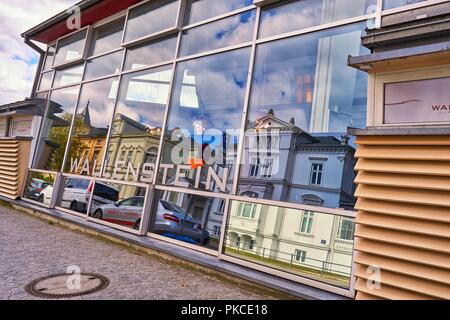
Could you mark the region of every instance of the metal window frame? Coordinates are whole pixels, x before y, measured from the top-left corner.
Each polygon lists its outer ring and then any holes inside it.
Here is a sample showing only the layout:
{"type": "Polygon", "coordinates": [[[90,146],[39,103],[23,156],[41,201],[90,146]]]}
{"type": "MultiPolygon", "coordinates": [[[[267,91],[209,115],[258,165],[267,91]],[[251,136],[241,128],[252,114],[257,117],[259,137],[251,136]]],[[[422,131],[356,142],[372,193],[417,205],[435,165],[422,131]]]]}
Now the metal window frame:
{"type": "Polygon", "coordinates": [[[26,172],[24,183],[20,194],[21,200],[22,200],[29,203],[41,206],[45,208],[51,208],[51,201],[53,197],[54,192],[52,192],[51,200],[49,205],[24,197],[25,193],[25,190],[27,186],[28,179],[30,174],[35,173],[42,173],[46,174],[53,175],[55,176],[54,183],[56,182],[58,173],[56,172],[45,170],[37,169],[33,169],[29,168],[26,172]]]}
{"type": "MultiPolygon", "coordinates": [[[[348,266],[350,270],[349,284],[349,288],[344,288],[309,278],[308,277],[292,273],[268,266],[226,254],[224,250],[224,240],[222,240],[222,245],[219,252],[218,258],[222,260],[230,262],[279,277],[307,285],[338,294],[351,298],[354,298],[355,292],[354,285],[355,287],[356,275],[354,274],[355,266],[355,249],[352,250],[352,260],[350,266],[348,266]]],[[[261,203],[260,199],[249,198],[247,199],[242,199],[242,197],[237,197],[233,196],[229,199],[233,201],[247,203],[251,202],[257,205],[266,205],[273,206],[269,204],[261,203]]],[[[341,214],[334,212],[324,212],[326,208],[317,207],[320,209],[314,210],[310,210],[318,213],[327,214],[334,216],[341,217],[341,214]]],[[[284,203],[284,205],[275,207],[286,209],[297,209],[292,206],[285,206],[291,203],[284,203]]],[[[224,238],[226,233],[227,235],[229,224],[225,224],[225,229],[222,234],[224,238]]],[[[232,208],[228,208],[227,215],[228,216],[232,208]]],[[[352,211],[354,219],[356,214],[352,211]]],[[[301,209],[301,210],[308,211],[308,210],[301,209]]],[[[346,215],[346,216],[350,217],[352,216],[346,215]]]]}
{"type": "Polygon", "coordinates": [[[62,69],[76,64],[85,61],[87,53],[87,49],[91,41],[92,34],[93,28],[91,24],[80,29],[65,35],[57,39],[55,47],[55,53],[52,66],[52,69],[62,69]],[[80,57],[60,63],[55,65],[57,53],[59,46],[60,42],[65,39],[82,32],[86,32],[84,39],[83,48],[80,57]]]}
{"type": "Polygon", "coordinates": [[[175,24],[171,27],[161,30],[152,33],[138,38],[127,41],[125,41],[127,28],[128,28],[129,17],[130,11],[138,7],[143,6],[154,0],[145,0],[131,6],[127,8],[125,25],[124,26],[124,33],[123,31],[121,46],[127,48],[133,46],[155,39],[161,38],[168,35],[172,34],[176,34],[179,30],[179,24],[181,13],[184,9],[185,0],[175,0],[179,2],[178,3],[177,15],[175,19],[175,24]]]}
{"type": "MultiPolygon", "coordinates": [[[[148,227],[143,223],[146,210],[150,209],[148,207],[149,199],[152,195],[150,191],[149,185],[144,183],[131,183],[123,181],[119,181],[115,180],[96,177],[93,177],[92,181],[93,185],[93,189],[90,194],[89,199],[87,204],[86,221],[93,222],[110,227],[130,233],[137,235],[144,235],[145,228],[148,227]],[[132,228],[128,228],[123,226],[106,221],[97,219],[90,216],[90,211],[92,204],[95,186],[96,182],[100,182],[108,184],[116,184],[141,188],[145,188],[144,204],[142,208],[140,228],[136,230],[132,228]]],[[[82,177],[81,175],[76,177],[82,177]]]]}

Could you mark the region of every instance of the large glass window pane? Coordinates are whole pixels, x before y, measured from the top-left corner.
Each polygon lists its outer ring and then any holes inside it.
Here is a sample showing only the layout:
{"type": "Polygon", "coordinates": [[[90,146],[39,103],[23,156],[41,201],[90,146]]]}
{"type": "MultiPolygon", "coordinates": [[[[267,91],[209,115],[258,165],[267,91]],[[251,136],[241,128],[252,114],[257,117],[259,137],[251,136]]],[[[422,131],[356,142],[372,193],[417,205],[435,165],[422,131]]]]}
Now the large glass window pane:
{"type": "Polygon", "coordinates": [[[83,74],[84,68],[84,64],[80,65],[59,70],[56,71],[55,78],[53,83],[53,87],[58,87],[73,84],[79,82],[81,82],[83,74]]]}
{"type": "Polygon", "coordinates": [[[71,122],[75,111],[79,90],[79,86],[66,88],[52,91],[50,98],[47,114],[41,129],[41,137],[38,144],[34,166],[35,168],[53,171],[60,171],[61,169],[69,134],[71,122]]]}
{"type": "Polygon", "coordinates": [[[142,215],[143,213],[146,193],[147,189],[142,187],[137,186],[114,183],[100,181],[96,181],[93,190],[87,190],[91,198],[89,211],[89,215],[95,219],[112,223],[121,226],[138,230],[140,229],[142,215]]]}
{"type": "Polygon", "coordinates": [[[115,115],[112,127],[106,160],[105,177],[120,180],[139,182],[153,182],[154,168],[159,151],[160,139],[169,92],[169,87],[172,75],[172,65],[130,74],[123,76],[115,115]]]}
{"type": "Polygon", "coordinates": [[[228,0],[224,1],[210,0],[188,0],[187,8],[186,13],[186,24],[191,24],[199,22],[210,18],[216,16],[242,8],[253,4],[253,0],[228,0]]]}
{"type": "Polygon", "coordinates": [[[88,190],[92,190],[93,184],[93,180],[84,179],[80,177],[67,177],[63,176],[62,178],[61,187],[57,190],[58,194],[56,204],[56,206],[64,208],[79,213],[86,214],[90,195],[88,190]]]}
{"type": "Polygon", "coordinates": [[[262,44],[257,47],[256,59],[245,136],[244,152],[239,185],[239,194],[262,198],[336,208],[351,208],[354,204],[354,146],[346,135],[348,127],[364,127],[366,118],[367,82],[367,74],[347,66],[348,55],[356,56],[367,53],[367,49],[361,47],[360,40],[364,25],[356,24],[262,44]]]}
{"type": "Polygon", "coordinates": [[[41,78],[38,90],[39,91],[47,90],[51,88],[53,77],[54,72],[52,71],[48,71],[50,72],[46,72],[41,75],[41,78]]]}
{"type": "Polygon", "coordinates": [[[152,42],[141,45],[128,50],[127,50],[125,63],[124,70],[130,70],[152,65],[162,62],[172,60],[174,59],[177,42],[177,36],[152,42]]]}
{"type": "Polygon", "coordinates": [[[54,65],[59,65],[64,63],[70,61],[76,60],[82,58],[85,44],[86,35],[87,31],[83,30],[72,35],[59,41],[57,46],[56,53],[54,60],[54,65]]]}
{"type": "Polygon", "coordinates": [[[53,64],[53,60],[55,52],[55,46],[49,46],[47,49],[47,53],[44,64],[43,68],[43,72],[44,71],[50,70],[53,64]]]}
{"type": "Polygon", "coordinates": [[[223,209],[223,199],[202,196],[171,191],[164,191],[158,190],[156,193],[150,225],[148,231],[181,241],[215,250],[219,248],[219,241],[222,229],[223,209]]]}
{"type": "Polygon", "coordinates": [[[88,80],[98,78],[103,76],[112,75],[116,74],[120,72],[121,65],[124,52],[123,51],[119,51],[90,60],[86,64],[86,68],[84,76],[84,80],[88,80]]]}
{"type": "Polygon", "coordinates": [[[427,1],[429,0],[384,0],[383,3],[383,9],[390,9],[399,7],[413,4],[427,1]]]}
{"type": "Polygon", "coordinates": [[[253,10],[205,25],[188,30],[183,32],[180,56],[191,55],[204,51],[208,51],[237,44],[250,41],[252,40],[253,31],[255,19],[255,11],[253,10]]]}
{"type": "Polygon", "coordinates": [[[51,200],[53,192],[53,187],[55,179],[55,175],[53,174],[38,172],[29,171],[24,190],[23,197],[24,198],[42,203],[48,206],[51,200]]]}
{"type": "Polygon", "coordinates": [[[112,119],[114,108],[118,84],[118,77],[87,83],[82,86],[71,141],[64,172],[89,176],[98,175],[100,170],[103,157],[105,151],[106,139],[110,123],[112,119]]]}
{"type": "Polygon", "coordinates": [[[333,285],[345,288],[349,288],[352,266],[353,240],[352,225],[354,225],[353,219],[319,212],[314,212],[236,201],[232,201],[226,231],[224,243],[224,253],[244,260],[333,285]],[[307,213],[310,231],[307,235],[302,231],[307,213]],[[251,215],[245,215],[247,210],[251,210],[251,215]]]}
{"type": "Polygon", "coordinates": [[[164,185],[173,185],[184,187],[208,190],[218,192],[229,192],[231,188],[230,178],[233,173],[233,165],[235,160],[238,143],[238,133],[242,119],[242,111],[248,71],[250,48],[242,49],[182,62],[177,66],[176,77],[169,113],[159,180],[164,185]]]}
{"type": "Polygon", "coordinates": [[[269,7],[263,10],[261,14],[261,19],[259,33],[260,38],[268,37],[274,35],[302,29],[322,24],[330,23],[336,21],[366,14],[366,13],[373,12],[376,6],[376,0],[303,0],[299,1],[289,1],[280,5],[269,7]]]}
{"type": "Polygon", "coordinates": [[[94,32],[91,47],[89,51],[89,56],[93,56],[119,48],[121,45],[123,31],[124,25],[124,18],[94,29],[94,32]]]}
{"type": "Polygon", "coordinates": [[[179,0],[157,0],[153,1],[150,1],[140,6],[134,8],[129,11],[128,19],[125,32],[124,42],[128,42],[137,39],[174,27],[175,27],[178,12],[179,0]]]}

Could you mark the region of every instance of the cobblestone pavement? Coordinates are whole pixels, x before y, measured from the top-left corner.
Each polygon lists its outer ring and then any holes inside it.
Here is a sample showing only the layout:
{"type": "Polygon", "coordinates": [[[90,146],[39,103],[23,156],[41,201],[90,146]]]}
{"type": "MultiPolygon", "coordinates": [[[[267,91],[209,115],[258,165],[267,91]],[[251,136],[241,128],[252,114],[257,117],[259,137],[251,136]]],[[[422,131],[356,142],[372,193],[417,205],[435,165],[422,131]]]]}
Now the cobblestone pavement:
{"type": "Polygon", "coordinates": [[[31,281],[37,278],[56,273],[64,273],[69,265],[75,265],[80,267],[82,272],[92,272],[102,274],[110,279],[110,286],[103,291],[80,297],[76,299],[234,299],[265,299],[266,297],[247,291],[231,284],[226,283],[199,273],[159,261],[155,258],[137,254],[124,248],[52,225],[24,213],[0,206],[0,299],[36,299],[25,292],[24,287],[31,281]]]}

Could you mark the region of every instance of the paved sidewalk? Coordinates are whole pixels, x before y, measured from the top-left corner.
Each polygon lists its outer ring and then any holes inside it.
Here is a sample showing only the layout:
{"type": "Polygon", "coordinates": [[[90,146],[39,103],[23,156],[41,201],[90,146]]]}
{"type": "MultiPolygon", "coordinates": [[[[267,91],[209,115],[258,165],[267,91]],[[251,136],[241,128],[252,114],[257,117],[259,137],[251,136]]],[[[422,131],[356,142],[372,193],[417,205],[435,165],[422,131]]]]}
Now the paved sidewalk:
{"type": "Polygon", "coordinates": [[[82,296],[75,299],[265,299],[266,297],[253,293],[227,283],[222,282],[205,275],[159,261],[155,258],[140,255],[115,245],[58,227],[18,211],[0,206],[0,299],[36,299],[25,292],[24,287],[34,279],[56,273],[64,273],[69,265],[79,266],[82,272],[89,272],[98,273],[109,278],[111,284],[105,290],[90,295],[82,296]]]}

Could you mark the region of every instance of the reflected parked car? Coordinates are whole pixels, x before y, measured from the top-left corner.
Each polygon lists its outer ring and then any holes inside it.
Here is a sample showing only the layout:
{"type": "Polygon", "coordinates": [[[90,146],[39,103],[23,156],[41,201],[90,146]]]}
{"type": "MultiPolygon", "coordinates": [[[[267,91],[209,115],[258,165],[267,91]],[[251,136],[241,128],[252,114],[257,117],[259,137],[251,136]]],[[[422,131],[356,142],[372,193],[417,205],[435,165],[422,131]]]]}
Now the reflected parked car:
{"type": "MultiPolygon", "coordinates": [[[[93,187],[93,181],[79,178],[67,178],[62,196],[59,206],[78,212],[83,213],[87,213],[87,206],[93,187]]],[[[95,188],[90,212],[95,211],[98,206],[110,203],[113,203],[118,200],[119,191],[113,187],[97,181],[95,188]]],[[[50,198],[53,192],[53,186],[49,186],[41,192],[44,200],[50,203],[50,198]]]]}
{"type": "Polygon", "coordinates": [[[40,179],[34,178],[32,178],[30,184],[27,188],[25,195],[26,198],[37,201],[42,202],[44,202],[44,198],[42,194],[41,195],[42,190],[43,190],[49,186],[52,186],[51,183],[40,179]]]}
{"type": "MultiPolygon", "coordinates": [[[[154,225],[153,224],[152,232],[180,240],[192,243],[205,245],[209,243],[210,238],[209,234],[203,227],[200,222],[187,213],[181,208],[164,200],[160,200],[158,204],[157,212],[154,225]]],[[[95,210],[92,216],[95,218],[122,225],[132,227],[137,230],[140,228],[141,219],[144,203],[144,197],[140,196],[134,196],[112,204],[102,205],[95,210]]]]}
{"type": "Polygon", "coordinates": [[[127,198],[121,201],[110,204],[101,205],[95,209],[92,215],[94,218],[114,223],[134,228],[134,229],[139,230],[144,203],[144,197],[140,196],[133,197],[127,198]]]}
{"type": "Polygon", "coordinates": [[[168,202],[164,200],[160,200],[158,204],[157,212],[154,224],[152,230],[152,232],[183,241],[205,245],[209,243],[210,239],[210,235],[204,228],[199,220],[195,219],[183,209],[176,205],[168,202]]]}

